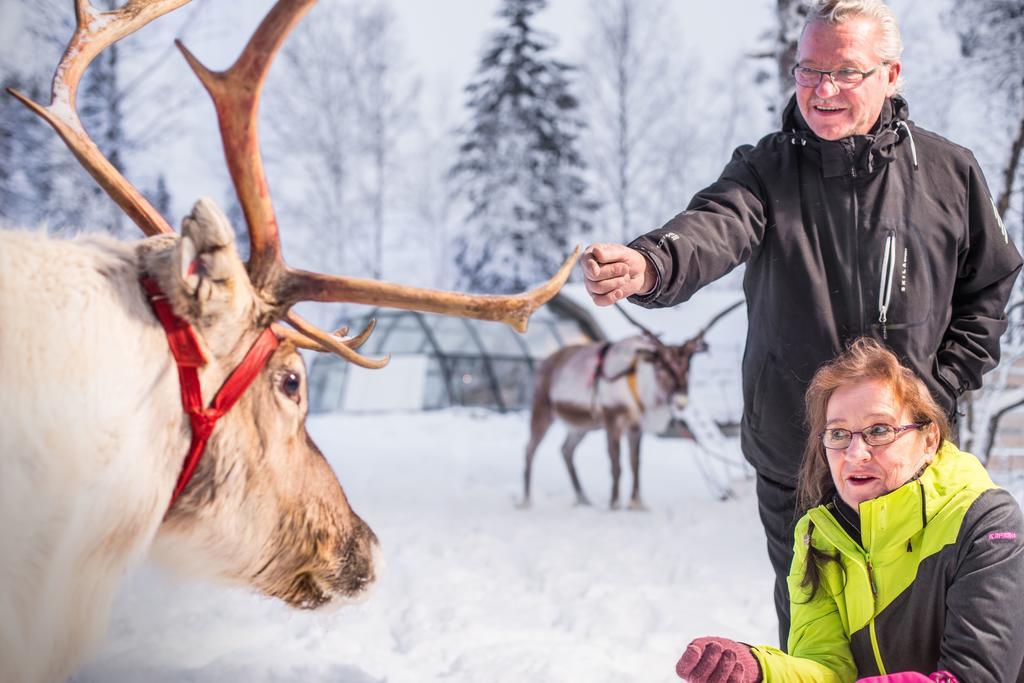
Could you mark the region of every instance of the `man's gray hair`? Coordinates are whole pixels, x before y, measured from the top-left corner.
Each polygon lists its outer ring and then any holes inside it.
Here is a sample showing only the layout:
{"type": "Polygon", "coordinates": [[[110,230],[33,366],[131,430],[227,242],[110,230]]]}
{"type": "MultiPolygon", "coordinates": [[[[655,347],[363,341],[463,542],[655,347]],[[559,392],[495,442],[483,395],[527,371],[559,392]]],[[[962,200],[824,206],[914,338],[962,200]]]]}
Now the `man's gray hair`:
{"type": "MultiPolygon", "coordinates": [[[[811,23],[820,22],[832,25],[841,24],[852,18],[863,16],[874,19],[880,27],[881,38],[876,47],[877,54],[882,61],[888,63],[899,61],[903,51],[903,45],[899,26],[893,11],[881,0],[815,0],[810,5],[804,29],[811,23]]],[[[902,85],[902,77],[897,84],[897,92],[902,85]]]]}

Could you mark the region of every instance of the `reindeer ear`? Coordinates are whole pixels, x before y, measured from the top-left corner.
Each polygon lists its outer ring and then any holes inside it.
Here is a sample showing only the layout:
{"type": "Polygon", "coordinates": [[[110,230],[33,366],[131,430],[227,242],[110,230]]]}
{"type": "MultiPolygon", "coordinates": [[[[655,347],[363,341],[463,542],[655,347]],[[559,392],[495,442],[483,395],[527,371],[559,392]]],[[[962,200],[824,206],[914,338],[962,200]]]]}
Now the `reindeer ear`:
{"type": "Polygon", "coordinates": [[[179,291],[190,300],[190,307],[197,313],[210,314],[217,308],[229,304],[237,289],[237,279],[245,276],[244,267],[236,252],[233,232],[226,217],[213,201],[207,198],[201,198],[182,222],[182,236],[178,243],[174,259],[179,291]]]}
{"type": "Polygon", "coordinates": [[[200,279],[196,272],[198,267],[197,250],[193,241],[188,235],[181,237],[178,247],[178,253],[176,258],[178,277],[183,284],[186,292],[189,296],[194,296],[198,288],[200,279]]]}

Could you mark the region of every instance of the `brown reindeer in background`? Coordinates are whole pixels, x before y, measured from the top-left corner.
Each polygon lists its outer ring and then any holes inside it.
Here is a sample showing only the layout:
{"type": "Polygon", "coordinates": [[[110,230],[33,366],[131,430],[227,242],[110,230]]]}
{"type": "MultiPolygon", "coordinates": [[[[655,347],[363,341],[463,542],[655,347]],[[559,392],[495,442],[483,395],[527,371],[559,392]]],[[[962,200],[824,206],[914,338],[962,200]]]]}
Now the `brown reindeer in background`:
{"type": "Polygon", "coordinates": [[[627,434],[633,480],[629,509],[644,509],[639,486],[640,445],[642,432],[659,433],[664,431],[672,418],[680,416],[687,404],[690,363],[693,354],[708,350],[704,336],[719,319],[740,305],[741,301],[720,312],[694,337],[677,346],[664,344],[657,335],[631,317],[619,306],[620,312],[643,333],[617,342],[599,342],[564,347],[544,360],[537,373],[525,461],[523,506],[529,506],[532,465],[536,450],[556,418],[566,424],[568,434],[560,449],[579,505],[589,505],[574,466],[574,452],[588,431],[605,430],[612,477],[610,508],[619,508],[620,442],[623,432],[627,434]]]}
{"type": "Polygon", "coordinates": [[[199,200],[178,234],[100,152],[81,125],[75,105],[78,82],[89,63],[106,47],[189,0],[130,0],[114,11],[99,12],[85,0],[76,0],[77,27],[56,70],[49,107],[12,93],[55,128],[93,178],[151,239],[128,244],[98,235],[71,240],[53,239],[37,232],[0,231],[0,552],[0,681],[65,681],[104,632],[112,596],[120,579],[154,547],[160,557],[190,572],[248,586],[302,609],[360,598],[377,577],[377,538],[350,506],[335,474],[306,431],[306,374],[298,347],[333,352],[363,367],[382,367],[388,359],[369,359],[356,352],[373,327],[351,339],[319,330],[289,311],[299,301],[347,301],[507,322],[521,331],[533,310],[554,295],[568,276],[574,257],[545,285],[519,296],[474,296],[294,270],[285,264],[259,151],[256,122],[259,94],[274,53],[315,0],[280,0],[267,15],[234,65],[222,73],[208,70],[183,48],[184,55],[214,100],[231,176],[248,225],[252,253],[247,263],[238,258],[229,221],[210,200],[199,200]]]}

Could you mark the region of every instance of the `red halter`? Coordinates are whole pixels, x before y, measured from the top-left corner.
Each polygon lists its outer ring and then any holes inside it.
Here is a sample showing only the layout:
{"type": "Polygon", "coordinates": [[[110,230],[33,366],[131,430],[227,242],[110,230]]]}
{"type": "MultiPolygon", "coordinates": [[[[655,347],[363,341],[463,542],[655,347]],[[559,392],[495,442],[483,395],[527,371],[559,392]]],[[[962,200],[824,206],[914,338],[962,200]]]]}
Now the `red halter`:
{"type": "Polygon", "coordinates": [[[225,381],[207,408],[203,408],[201,387],[197,369],[206,364],[207,360],[202,351],[195,331],[189,323],[175,314],[154,278],[145,277],[140,279],[154,312],[165,329],[171,351],[178,367],[183,407],[189,418],[192,431],[191,443],[169,505],[171,507],[191,478],[217,422],[233,405],[253,381],[278,345],[279,340],[269,327],[263,331],[250,348],[246,355],[225,381]]]}

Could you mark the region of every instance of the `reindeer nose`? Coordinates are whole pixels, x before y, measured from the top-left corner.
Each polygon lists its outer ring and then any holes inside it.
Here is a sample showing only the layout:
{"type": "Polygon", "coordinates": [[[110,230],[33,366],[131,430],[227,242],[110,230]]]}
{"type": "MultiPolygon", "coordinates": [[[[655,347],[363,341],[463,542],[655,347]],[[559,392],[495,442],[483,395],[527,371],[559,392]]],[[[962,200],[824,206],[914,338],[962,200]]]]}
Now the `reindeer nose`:
{"type": "Polygon", "coordinates": [[[672,396],[669,408],[673,417],[680,418],[688,404],[688,397],[686,394],[678,393],[672,396]]]}
{"type": "Polygon", "coordinates": [[[364,592],[377,578],[379,543],[377,537],[367,524],[357,517],[347,541],[338,549],[340,564],[334,589],[346,596],[354,597],[364,592]]]}

